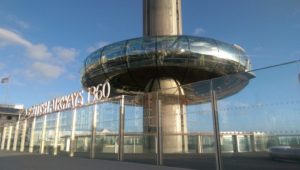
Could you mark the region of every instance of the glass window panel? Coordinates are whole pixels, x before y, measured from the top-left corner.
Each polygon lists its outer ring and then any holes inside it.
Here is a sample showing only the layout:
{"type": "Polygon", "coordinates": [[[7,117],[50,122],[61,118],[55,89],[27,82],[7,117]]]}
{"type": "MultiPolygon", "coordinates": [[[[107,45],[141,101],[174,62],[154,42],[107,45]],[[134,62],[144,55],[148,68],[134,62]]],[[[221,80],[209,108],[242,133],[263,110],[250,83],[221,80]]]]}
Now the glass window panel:
{"type": "Polygon", "coordinates": [[[69,151],[70,152],[71,134],[72,121],[73,117],[72,110],[66,110],[68,111],[61,112],[60,115],[59,125],[58,142],[58,147],[57,145],[58,154],[67,155],[69,151]]]}
{"type": "Polygon", "coordinates": [[[216,42],[214,40],[205,38],[193,37],[188,37],[189,41],[191,55],[189,55],[189,64],[188,62],[189,68],[190,68],[194,67],[198,69],[201,68],[206,71],[213,71],[217,64],[218,64],[219,60],[217,60],[217,57],[219,53],[216,42]]]}
{"type": "Polygon", "coordinates": [[[123,42],[114,43],[105,47],[104,47],[101,58],[101,61],[105,61],[106,59],[110,59],[117,58],[125,56],[125,47],[126,41],[121,41],[123,42]]]}
{"type": "Polygon", "coordinates": [[[4,127],[4,131],[3,138],[4,136],[3,141],[1,148],[2,147],[1,149],[6,149],[8,140],[9,127],[10,126],[6,125],[4,127]]]}
{"type": "Polygon", "coordinates": [[[238,62],[239,62],[239,52],[233,45],[221,42],[216,40],[216,41],[219,51],[218,57],[221,58],[232,60],[238,62]]]}
{"type": "Polygon", "coordinates": [[[33,146],[33,152],[39,153],[40,149],[40,147],[42,140],[42,132],[43,128],[44,116],[41,116],[36,118],[34,133],[33,146]]]}
{"type": "Polygon", "coordinates": [[[155,124],[151,124],[153,119],[151,115],[156,113],[150,113],[152,108],[152,104],[145,101],[150,101],[150,97],[141,95],[139,96],[125,96],[125,127],[124,148],[125,160],[127,160],[142,163],[147,163],[156,164],[156,135],[156,131],[155,124]]]}
{"type": "MultiPolygon", "coordinates": [[[[1,147],[3,134],[3,130],[4,128],[0,126],[0,147],[1,147]]],[[[0,149],[1,149],[2,148],[0,148],[0,149]]]]}
{"type": "MultiPolygon", "coordinates": [[[[143,108],[142,106],[137,104],[138,103],[132,103],[132,106],[131,104],[125,105],[125,132],[128,133],[132,132],[133,133],[142,133],[143,131],[143,127],[141,126],[143,123],[143,108]]],[[[129,98],[128,99],[130,102],[129,98]]]]}
{"type": "Polygon", "coordinates": [[[89,156],[89,155],[91,147],[91,140],[92,128],[92,124],[94,108],[93,106],[87,106],[77,109],[76,118],[75,138],[74,151],[76,156],[90,157],[89,156]]]}
{"type": "Polygon", "coordinates": [[[108,77],[109,76],[113,76],[118,74],[122,74],[119,72],[126,72],[127,70],[125,58],[126,58],[125,51],[126,40],[121,42],[115,43],[105,47],[103,50],[102,54],[101,59],[102,66],[108,77]]]}
{"type": "Polygon", "coordinates": [[[14,141],[15,133],[16,123],[13,123],[11,126],[11,130],[10,141],[9,145],[10,144],[9,150],[13,150],[14,141]]]}
{"type": "Polygon", "coordinates": [[[119,100],[115,100],[117,101],[109,101],[102,103],[97,104],[97,114],[96,129],[95,150],[95,157],[97,158],[112,159],[117,159],[118,147],[119,124],[119,111],[120,107],[119,100]]]}
{"type": "Polygon", "coordinates": [[[44,142],[45,140],[44,149],[44,153],[47,154],[53,154],[54,152],[54,147],[56,128],[57,117],[57,113],[51,113],[47,115],[46,124],[46,130],[45,137],[44,142]]]}
{"type": "Polygon", "coordinates": [[[19,123],[18,136],[16,148],[16,151],[20,151],[21,143],[22,139],[23,135],[22,137],[23,133],[23,130],[25,121],[20,121],[19,123]]]}
{"type": "Polygon", "coordinates": [[[86,61],[86,65],[87,67],[98,62],[100,58],[100,56],[101,50],[98,50],[94,52],[87,57],[86,61]]]}
{"type": "Polygon", "coordinates": [[[27,152],[29,151],[30,142],[32,130],[32,126],[33,120],[32,118],[30,119],[28,119],[27,122],[27,127],[25,135],[25,136],[24,151],[27,152]]]}
{"type": "Polygon", "coordinates": [[[201,168],[208,169],[215,169],[215,158],[212,153],[215,153],[215,146],[211,106],[210,97],[210,83],[203,81],[205,82],[198,82],[191,84],[185,85],[180,88],[176,87],[172,89],[163,90],[157,95],[160,102],[160,110],[162,117],[162,128],[163,140],[162,140],[164,164],[170,166],[178,166],[183,165],[187,168],[197,169],[201,168]],[[183,91],[185,95],[183,96],[183,91]],[[196,160],[198,161],[191,161],[196,160]]]}
{"type": "Polygon", "coordinates": [[[195,37],[189,37],[190,49],[191,52],[193,53],[197,53],[205,55],[216,56],[218,55],[218,50],[217,45],[215,41],[211,39],[195,37]]]}
{"type": "Polygon", "coordinates": [[[126,49],[126,54],[128,57],[128,67],[130,68],[134,68],[144,66],[154,66],[156,63],[156,53],[155,55],[156,49],[156,38],[154,37],[145,37],[143,38],[135,39],[128,41],[126,49]]]}
{"type": "Polygon", "coordinates": [[[175,37],[165,37],[157,38],[157,52],[158,62],[157,60],[158,65],[170,66],[175,65],[183,67],[184,67],[188,66],[184,63],[188,62],[189,53],[188,42],[187,38],[183,36],[181,37],[173,36],[175,37]]]}

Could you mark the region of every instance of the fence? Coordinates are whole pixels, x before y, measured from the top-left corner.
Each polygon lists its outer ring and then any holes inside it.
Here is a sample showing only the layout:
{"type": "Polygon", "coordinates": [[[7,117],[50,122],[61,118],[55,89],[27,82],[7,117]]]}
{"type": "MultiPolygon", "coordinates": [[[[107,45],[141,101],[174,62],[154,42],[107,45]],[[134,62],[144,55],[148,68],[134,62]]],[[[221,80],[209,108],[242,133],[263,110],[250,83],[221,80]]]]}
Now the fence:
{"type": "MultiPolygon", "coordinates": [[[[96,103],[28,119],[6,124],[0,128],[0,138],[1,150],[6,150],[54,155],[62,155],[130,161],[154,164],[194,168],[219,169],[239,169],[250,165],[252,158],[265,159],[268,155],[268,149],[273,146],[288,146],[296,148],[300,146],[300,61],[292,62],[252,71],[254,77],[250,81],[238,82],[244,86],[240,91],[233,88],[226,89],[231,91],[230,95],[224,93],[223,85],[233,83],[244,73],[239,73],[205,81],[136,96],[120,96],[96,103]],[[243,157],[243,162],[236,168],[226,161],[243,157]]],[[[266,162],[265,167],[272,167],[273,162],[266,162]]]]}

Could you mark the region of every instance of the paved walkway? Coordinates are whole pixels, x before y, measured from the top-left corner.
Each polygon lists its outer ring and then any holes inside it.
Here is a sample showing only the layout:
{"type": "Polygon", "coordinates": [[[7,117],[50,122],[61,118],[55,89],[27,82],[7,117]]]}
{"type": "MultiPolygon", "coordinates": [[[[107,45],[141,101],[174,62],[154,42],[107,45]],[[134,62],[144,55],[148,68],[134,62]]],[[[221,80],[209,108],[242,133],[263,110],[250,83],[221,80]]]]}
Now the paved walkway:
{"type": "MultiPolygon", "coordinates": [[[[0,151],[0,170],[101,170],[136,170],[187,170],[182,168],[174,168],[177,167],[187,167],[192,169],[209,170],[216,170],[214,154],[196,155],[188,154],[190,155],[165,155],[164,162],[165,166],[158,166],[147,164],[115,161],[96,159],[95,160],[84,158],[74,157],[74,158],[58,156],[57,157],[44,155],[24,153],[0,151]],[[167,166],[175,166],[176,167],[168,167],[167,166]]],[[[267,153],[243,153],[239,154],[222,154],[223,168],[225,170],[300,170],[300,161],[278,160],[271,160],[267,153]]],[[[149,162],[149,158],[140,156],[134,158],[135,161],[144,162],[149,162]]],[[[154,161],[152,157],[150,160],[154,161]]]]}
{"type": "Polygon", "coordinates": [[[75,158],[65,157],[56,157],[44,155],[39,155],[24,153],[12,152],[0,151],[0,170],[100,170],[98,169],[105,170],[134,170],[132,169],[143,170],[184,170],[186,169],[173,167],[159,166],[152,165],[124,162],[104,160],[98,160],[100,159],[95,160],[73,157],[75,158]]]}

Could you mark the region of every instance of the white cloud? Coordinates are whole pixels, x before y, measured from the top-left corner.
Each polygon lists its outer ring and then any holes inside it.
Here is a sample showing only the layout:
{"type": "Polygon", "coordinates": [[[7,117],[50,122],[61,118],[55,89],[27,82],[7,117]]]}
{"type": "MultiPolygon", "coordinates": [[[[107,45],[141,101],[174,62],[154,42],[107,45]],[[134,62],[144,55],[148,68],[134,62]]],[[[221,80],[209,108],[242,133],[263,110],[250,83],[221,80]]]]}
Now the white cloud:
{"type": "Polygon", "coordinates": [[[259,46],[258,46],[254,48],[253,49],[254,52],[258,52],[263,51],[263,47],[259,46]]]}
{"type": "Polygon", "coordinates": [[[25,72],[26,77],[30,79],[54,79],[59,77],[64,71],[64,70],[62,67],[52,64],[42,62],[36,61],[38,62],[34,62],[29,69],[28,68],[25,72]]]}
{"type": "Polygon", "coordinates": [[[0,69],[3,69],[5,66],[3,63],[0,63],[0,69]]]}
{"type": "Polygon", "coordinates": [[[291,54],[292,57],[295,57],[299,59],[300,57],[300,50],[295,50],[297,51],[293,51],[291,54]]]}
{"type": "Polygon", "coordinates": [[[67,79],[74,81],[72,80],[77,80],[78,79],[75,75],[71,74],[69,74],[67,78],[69,78],[67,79]]]}
{"type": "Polygon", "coordinates": [[[195,35],[200,36],[204,34],[205,34],[206,31],[204,29],[200,27],[199,27],[195,29],[193,33],[195,35]]]}
{"type": "Polygon", "coordinates": [[[31,47],[32,45],[32,43],[21,37],[21,36],[16,33],[3,28],[0,28],[0,44],[5,45],[13,44],[14,45],[20,45],[26,48],[31,47]]]}
{"type": "Polygon", "coordinates": [[[93,45],[89,47],[88,47],[86,51],[89,53],[91,53],[100,48],[108,44],[108,42],[103,41],[99,41],[101,42],[98,42],[93,45]]]}
{"type": "Polygon", "coordinates": [[[25,29],[26,29],[30,28],[30,24],[27,22],[23,20],[21,20],[14,15],[9,15],[5,17],[7,18],[6,19],[14,23],[19,27],[25,29]]]}
{"type": "MultiPolygon", "coordinates": [[[[25,68],[24,75],[31,80],[44,79],[53,79],[57,78],[63,74],[66,69],[64,68],[68,67],[67,63],[75,60],[76,56],[79,56],[79,51],[74,48],[66,48],[59,46],[51,48],[51,50],[45,45],[41,43],[33,43],[27,40],[17,33],[0,27],[0,47],[4,47],[8,45],[14,45],[19,46],[24,48],[26,56],[31,60],[28,61],[33,64],[29,66],[24,65],[25,68]]],[[[73,77],[68,77],[71,79],[73,77]]],[[[102,44],[97,44],[100,45],[102,44]]],[[[0,67],[1,69],[1,64],[0,67]]]]}
{"type": "Polygon", "coordinates": [[[17,20],[17,25],[18,25],[23,28],[27,29],[31,27],[30,26],[29,23],[25,22],[26,21],[19,20],[18,22],[17,20]]]}
{"type": "Polygon", "coordinates": [[[75,60],[75,57],[79,55],[79,51],[74,48],[70,48],[58,47],[54,47],[53,50],[56,55],[62,59],[67,62],[70,62],[75,60]]]}
{"type": "Polygon", "coordinates": [[[0,48],[1,46],[3,47],[7,45],[18,45],[23,47],[26,49],[28,56],[29,57],[35,59],[42,60],[49,59],[52,55],[48,50],[48,49],[45,45],[41,44],[33,44],[29,41],[25,39],[16,33],[6,29],[2,28],[0,28],[0,48]]]}
{"type": "Polygon", "coordinates": [[[33,45],[27,48],[27,52],[28,56],[29,57],[33,59],[39,60],[43,60],[50,59],[52,55],[48,50],[47,46],[46,46],[43,44],[36,44],[38,45],[33,45]]]}
{"type": "Polygon", "coordinates": [[[8,45],[8,43],[4,41],[3,42],[0,38],[0,48],[2,48],[8,45]]]}

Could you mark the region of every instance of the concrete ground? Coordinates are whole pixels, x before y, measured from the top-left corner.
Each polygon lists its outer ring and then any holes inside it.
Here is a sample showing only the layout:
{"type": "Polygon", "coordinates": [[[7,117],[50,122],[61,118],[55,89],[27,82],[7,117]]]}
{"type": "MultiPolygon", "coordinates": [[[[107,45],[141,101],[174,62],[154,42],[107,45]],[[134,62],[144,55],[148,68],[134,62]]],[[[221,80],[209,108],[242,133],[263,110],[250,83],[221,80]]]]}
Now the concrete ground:
{"type": "MultiPolygon", "coordinates": [[[[122,162],[114,160],[105,160],[97,159],[93,160],[86,158],[82,158],[76,157],[72,158],[64,156],[56,156],[58,157],[44,155],[12,152],[0,151],[0,170],[94,170],[98,169],[109,170],[116,170],[120,169],[125,170],[130,170],[134,169],[143,170],[153,169],[158,170],[184,170],[184,168],[207,170],[216,170],[214,154],[204,154],[198,155],[194,154],[176,155],[177,154],[164,155],[164,166],[150,165],[155,163],[155,157],[151,157],[143,155],[134,155],[126,154],[125,157],[127,162],[122,162]],[[174,168],[176,167],[183,167],[181,168],[174,168]],[[146,163],[148,164],[141,164],[146,163]]],[[[300,170],[300,161],[275,160],[271,160],[267,153],[242,153],[238,154],[222,154],[223,170],[300,170]]]]}
{"type": "MultiPolygon", "coordinates": [[[[257,152],[255,153],[243,153],[233,154],[227,153],[229,154],[222,154],[222,164],[223,170],[300,170],[300,161],[290,160],[272,160],[266,152],[257,152]]],[[[200,156],[190,155],[165,155],[164,160],[164,165],[171,166],[179,167],[183,167],[193,169],[215,170],[216,168],[215,164],[216,164],[215,158],[215,154],[208,155],[210,154],[205,154],[200,156]]]]}
{"type": "Polygon", "coordinates": [[[0,151],[0,170],[100,170],[98,169],[105,170],[134,170],[132,169],[143,170],[185,170],[182,168],[178,168],[162,166],[158,166],[146,164],[133,163],[127,162],[114,161],[104,160],[98,160],[100,159],[94,160],[74,157],[74,158],[58,156],[58,157],[43,155],[32,154],[24,153],[12,152],[0,151]]]}

